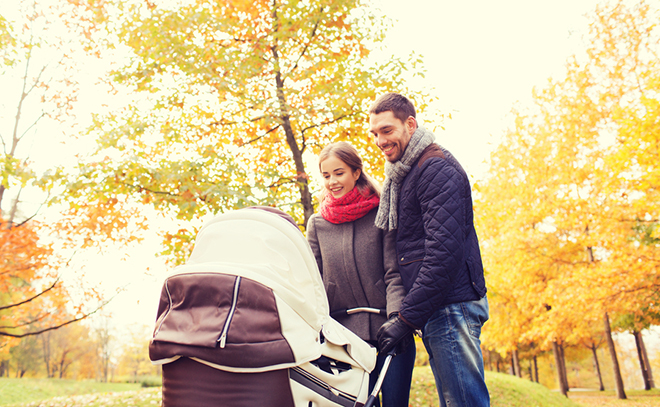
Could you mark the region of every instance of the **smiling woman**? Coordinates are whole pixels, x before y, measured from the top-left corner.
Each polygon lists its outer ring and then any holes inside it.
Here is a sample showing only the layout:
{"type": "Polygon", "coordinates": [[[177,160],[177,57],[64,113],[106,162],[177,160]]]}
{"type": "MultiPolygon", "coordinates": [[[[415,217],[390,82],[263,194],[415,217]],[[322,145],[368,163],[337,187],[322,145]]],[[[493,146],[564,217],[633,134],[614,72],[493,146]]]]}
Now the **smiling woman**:
{"type": "MultiPolygon", "coordinates": [[[[379,192],[377,186],[364,171],[362,159],[355,148],[347,142],[337,142],[324,147],[319,157],[319,166],[324,179],[325,190],[320,200],[319,213],[312,216],[309,221],[307,237],[319,267],[333,318],[365,340],[375,345],[377,331],[386,320],[387,316],[397,312],[404,294],[396,261],[394,246],[394,235],[376,227],[374,222],[379,202],[379,192]]],[[[394,359],[383,384],[383,407],[408,406],[408,395],[415,356],[414,346],[404,347],[407,351],[394,359]]],[[[370,392],[373,387],[385,356],[382,352],[377,360],[379,364],[370,377],[370,392]]]]}
{"type": "Polygon", "coordinates": [[[324,182],[324,187],[331,193],[334,198],[339,198],[352,191],[355,186],[356,182],[359,178],[361,173],[360,169],[353,170],[344,162],[335,156],[329,156],[328,158],[321,162],[320,166],[324,182]]]}

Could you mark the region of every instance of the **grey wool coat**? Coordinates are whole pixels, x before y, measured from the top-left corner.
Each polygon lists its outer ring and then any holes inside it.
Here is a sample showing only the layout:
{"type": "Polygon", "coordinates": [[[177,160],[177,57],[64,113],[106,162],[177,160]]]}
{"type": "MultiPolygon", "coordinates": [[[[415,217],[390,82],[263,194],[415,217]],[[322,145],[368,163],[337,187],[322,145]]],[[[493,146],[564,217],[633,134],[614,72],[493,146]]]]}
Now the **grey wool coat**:
{"type": "MultiPolygon", "coordinates": [[[[363,217],[352,222],[336,224],[327,221],[319,214],[315,214],[309,219],[307,227],[307,238],[315,257],[322,276],[330,307],[331,312],[359,307],[370,307],[387,310],[387,316],[394,312],[398,312],[405,293],[399,272],[395,246],[396,231],[386,232],[374,226],[377,207],[363,217]]],[[[376,341],[376,333],[387,318],[377,314],[361,312],[334,318],[365,341],[376,341]]]]}

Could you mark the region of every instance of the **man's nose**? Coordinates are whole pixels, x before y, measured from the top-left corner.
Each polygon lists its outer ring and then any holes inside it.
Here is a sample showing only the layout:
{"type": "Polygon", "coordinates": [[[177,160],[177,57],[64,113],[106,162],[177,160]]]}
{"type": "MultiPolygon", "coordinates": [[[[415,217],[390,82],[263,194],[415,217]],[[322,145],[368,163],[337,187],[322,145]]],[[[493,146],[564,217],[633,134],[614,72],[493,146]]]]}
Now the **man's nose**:
{"type": "Polygon", "coordinates": [[[375,140],[377,146],[380,147],[384,144],[384,138],[380,135],[376,135],[375,140]]]}

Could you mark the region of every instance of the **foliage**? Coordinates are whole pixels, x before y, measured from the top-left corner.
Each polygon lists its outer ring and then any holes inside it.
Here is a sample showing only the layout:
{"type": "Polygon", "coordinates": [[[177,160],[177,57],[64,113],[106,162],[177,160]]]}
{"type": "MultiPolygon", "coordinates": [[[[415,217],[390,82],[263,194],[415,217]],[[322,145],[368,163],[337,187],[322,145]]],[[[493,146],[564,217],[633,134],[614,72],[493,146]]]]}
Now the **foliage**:
{"type": "Polygon", "coordinates": [[[25,223],[19,226],[10,227],[4,222],[0,222],[0,289],[0,337],[4,337],[0,344],[0,352],[6,352],[9,348],[7,338],[18,338],[64,324],[80,317],[84,304],[79,304],[68,311],[67,308],[70,304],[70,299],[67,289],[59,279],[56,271],[58,265],[50,247],[41,243],[34,223],[25,223]]]}
{"type": "Polygon", "coordinates": [[[95,371],[94,367],[97,356],[95,350],[94,342],[89,328],[82,324],[73,324],[51,331],[39,335],[39,340],[42,345],[42,356],[46,369],[47,377],[68,378],[95,378],[95,371]]]}
{"type": "Polygon", "coordinates": [[[142,388],[157,387],[161,387],[162,385],[162,380],[161,376],[144,376],[139,379],[139,382],[142,388]]]}
{"type": "Polygon", "coordinates": [[[594,14],[585,55],[573,57],[567,62],[565,78],[549,81],[546,87],[534,92],[534,108],[514,111],[515,125],[505,134],[505,141],[492,153],[489,177],[477,186],[476,215],[482,241],[491,307],[491,319],[484,329],[484,345],[505,354],[517,348],[534,345],[539,351],[548,350],[552,341],[567,345],[598,339],[599,333],[592,328],[599,325],[604,312],[652,316],[657,314],[657,288],[660,278],[656,224],[660,218],[657,181],[660,176],[657,119],[660,94],[658,86],[660,75],[658,9],[643,2],[630,6],[621,1],[599,6],[594,14]]]}
{"type": "Polygon", "coordinates": [[[116,373],[117,377],[126,377],[129,382],[142,382],[143,387],[147,387],[156,385],[160,387],[160,375],[157,381],[150,379],[154,376],[159,374],[160,367],[153,365],[149,359],[149,344],[150,338],[154,327],[145,325],[132,327],[129,332],[123,335],[122,342],[121,356],[119,358],[116,373]]]}
{"type": "MultiPolygon", "coordinates": [[[[306,160],[329,142],[349,138],[378,169],[383,159],[363,130],[367,121],[365,111],[376,95],[392,89],[406,92],[401,77],[402,71],[419,69],[419,59],[370,61],[370,50],[383,38],[383,24],[361,0],[307,1],[247,1],[209,2],[199,0],[186,2],[101,2],[97,12],[105,14],[105,29],[112,45],[128,52],[128,62],[114,71],[114,86],[127,94],[131,101],[123,108],[97,117],[88,134],[98,140],[98,151],[83,163],[76,181],[68,185],[68,199],[90,206],[77,208],[79,215],[98,206],[107,207],[110,199],[120,208],[132,208],[131,203],[148,205],[166,217],[180,219],[182,225],[165,234],[165,254],[184,258],[200,219],[215,213],[256,204],[279,207],[295,216],[303,228],[314,209],[306,160]]],[[[428,98],[412,93],[422,111],[428,98]]],[[[110,214],[121,217],[120,211],[110,214]]]]}
{"type": "MultiPolygon", "coordinates": [[[[0,140],[3,148],[0,154],[0,278],[0,371],[5,371],[10,348],[18,344],[20,338],[59,328],[85,318],[101,300],[93,287],[83,286],[81,277],[70,277],[66,258],[77,249],[79,234],[73,234],[64,222],[38,222],[43,207],[51,203],[63,171],[57,164],[58,153],[46,147],[48,155],[35,157],[34,145],[47,146],[58,137],[58,126],[75,128],[76,118],[73,111],[80,92],[81,57],[77,37],[84,30],[71,15],[72,9],[64,3],[50,0],[12,2],[4,4],[0,21],[0,87],[4,91],[0,103],[0,140]]],[[[27,363],[25,352],[19,350],[10,357],[21,359],[28,364],[18,366],[18,370],[33,369],[34,362],[27,363]]]]}

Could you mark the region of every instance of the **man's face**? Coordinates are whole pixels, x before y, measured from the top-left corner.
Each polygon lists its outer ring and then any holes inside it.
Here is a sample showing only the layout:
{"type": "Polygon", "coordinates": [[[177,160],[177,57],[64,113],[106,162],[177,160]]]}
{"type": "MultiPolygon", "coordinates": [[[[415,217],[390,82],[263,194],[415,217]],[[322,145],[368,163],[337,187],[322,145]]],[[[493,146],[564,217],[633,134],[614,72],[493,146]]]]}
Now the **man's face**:
{"type": "Polygon", "coordinates": [[[396,118],[391,110],[375,114],[370,115],[370,131],[377,145],[383,152],[387,160],[391,162],[396,162],[401,158],[413,134],[417,127],[416,120],[411,116],[404,122],[396,118]]]}

